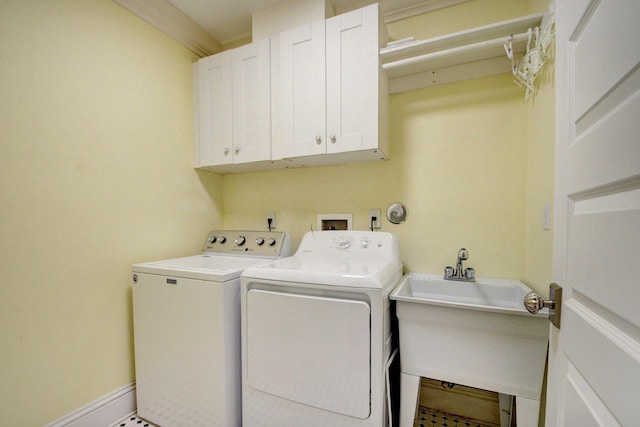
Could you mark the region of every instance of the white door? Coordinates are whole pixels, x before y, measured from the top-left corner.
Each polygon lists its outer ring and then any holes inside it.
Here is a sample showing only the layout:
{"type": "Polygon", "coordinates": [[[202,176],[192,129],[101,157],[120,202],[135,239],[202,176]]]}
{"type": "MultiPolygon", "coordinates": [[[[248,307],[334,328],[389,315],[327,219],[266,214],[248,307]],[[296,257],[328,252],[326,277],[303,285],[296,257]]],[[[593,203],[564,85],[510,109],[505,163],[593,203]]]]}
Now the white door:
{"type": "Polygon", "coordinates": [[[232,153],[232,65],[231,52],[229,51],[201,59],[198,64],[199,116],[199,141],[196,151],[196,166],[207,166],[232,163],[233,158],[232,153]]]}
{"type": "Polygon", "coordinates": [[[281,105],[280,116],[284,149],[284,157],[293,157],[320,154],[326,154],[325,128],[326,120],[325,87],[325,21],[319,22],[284,32],[280,34],[280,92],[281,105]]]}
{"type": "Polygon", "coordinates": [[[640,3],[636,0],[557,0],[556,82],[556,204],[553,278],[565,289],[560,330],[551,326],[546,426],[640,426],[640,106],[640,3]]]}
{"type": "Polygon", "coordinates": [[[328,19],[326,23],[327,123],[327,153],[335,153],[361,150],[378,147],[379,59],[379,17],[378,4],[370,6],[328,19]]]}
{"type": "Polygon", "coordinates": [[[232,50],[233,78],[233,163],[242,163],[269,160],[271,156],[271,135],[270,50],[270,39],[261,40],[232,50]]]}

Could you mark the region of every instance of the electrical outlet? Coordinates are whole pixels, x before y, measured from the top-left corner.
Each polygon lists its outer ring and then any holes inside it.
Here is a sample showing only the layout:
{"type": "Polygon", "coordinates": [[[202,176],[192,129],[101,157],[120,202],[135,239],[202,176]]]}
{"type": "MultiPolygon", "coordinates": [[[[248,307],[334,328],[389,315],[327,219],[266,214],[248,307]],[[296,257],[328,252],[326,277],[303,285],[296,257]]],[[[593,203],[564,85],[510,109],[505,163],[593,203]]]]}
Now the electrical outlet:
{"type": "Polygon", "coordinates": [[[276,227],[276,217],[275,212],[271,212],[267,213],[267,224],[268,228],[270,223],[270,229],[275,229],[276,227]]]}
{"type": "Polygon", "coordinates": [[[379,229],[381,228],[381,210],[379,209],[373,209],[369,210],[368,218],[369,218],[368,224],[368,228],[379,229]]]}

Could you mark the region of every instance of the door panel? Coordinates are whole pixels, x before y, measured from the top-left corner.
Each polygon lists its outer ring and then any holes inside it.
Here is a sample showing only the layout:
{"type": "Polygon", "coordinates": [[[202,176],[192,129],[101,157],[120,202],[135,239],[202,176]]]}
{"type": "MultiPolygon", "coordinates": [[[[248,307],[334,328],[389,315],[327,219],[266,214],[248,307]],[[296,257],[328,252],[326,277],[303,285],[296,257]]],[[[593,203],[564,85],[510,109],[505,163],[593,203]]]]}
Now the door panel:
{"type": "MultiPolygon", "coordinates": [[[[586,200],[579,193],[585,189],[593,191],[588,198],[614,193],[620,190],[618,181],[637,175],[636,167],[640,161],[640,150],[634,149],[640,138],[640,129],[637,122],[638,113],[640,109],[640,96],[637,91],[640,86],[640,72],[637,68],[633,74],[628,76],[585,115],[576,119],[570,130],[575,134],[571,141],[570,154],[574,162],[585,167],[566,169],[568,190],[575,200],[586,200]]],[[[628,188],[632,188],[638,184],[623,184],[628,188]]]]}
{"type": "Polygon", "coordinates": [[[292,157],[326,153],[325,136],[326,112],[325,95],[325,23],[323,21],[284,32],[280,34],[280,91],[282,134],[285,157],[292,157]],[[320,137],[320,143],[316,142],[316,137],[320,137]]]}
{"type": "Polygon", "coordinates": [[[565,411],[565,421],[567,426],[578,426],[582,427],[603,425],[601,426],[616,427],[620,425],[613,416],[601,402],[594,391],[573,365],[566,361],[567,365],[565,369],[567,373],[567,387],[565,391],[564,401],[566,406],[565,411]]]}
{"type": "Polygon", "coordinates": [[[637,65],[637,56],[630,54],[619,54],[625,52],[630,53],[638,50],[638,42],[640,38],[640,27],[635,22],[628,25],[610,25],[622,16],[638,17],[637,0],[614,1],[616,9],[611,8],[607,5],[599,5],[594,0],[585,11],[583,19],[572,36],[575,51],[573,55],[575,75],[575,87],[580,88],[575,93],[575,117],[579,117],[598,102],[602,97],[619,83],[627,73],[637,65]]]}
{"type": "Polygon", "coordinates": [[[366,420],[370,413],[370,305],[363,301],[282,293],[255,289],[248,292],[246,315],[248,380],[250,387],[275,396],[318,408],[366,420]]]}
{"type": "Polygon", "coordinates": [[[640,376],[640,288],[637,281],[640,276],[640,130],[640,32],[636,21],[640,13],[640,2],[632,0],[558,0],[556,4],[556,187],[553,280],[564,287],[561,330],[551,327],[546,426],[637,426],[640,410],[635,402],[640,376]]]}
{"type": "MultiPolygon", "coordinates": [[[[623,426],[637,425],[638,407],[631,403],[633,395],[637,395],[637,386],[640,380],[640,373],[637,360],[633,358],[638,355],[630,345],[629,340],[618,327],[614,326],[619,320],[604,313],[597,313],[598,309],[586,300],[579,294],[575,294],[573,301],[562,308],[569,308],[563,313],[562,328],[565,339],[563,343],[568,363],[573,366],[584,380],[585,384],[581,385],[571,379],[577,375],[567,371],[565,375],[584,395],[588,395],[587,386],[598,396],[599,405],[605,408],[614,415],[623,426]]],[[[587,400],[588,407],[595,409],[593,400],[587,400]]],[[[566,421],[565,426],[574,426],[566,421]]],[[[596,412],[603,412],[601,408],[596,412]]]]}
{"type": "Polygon", "coordinates": [[[327,152],[332,153],[363,150],[378,147],[378,69],[378,58],[379,46],[377,6],[372,6],[328,19],[326,25],[327,51],[327,132],[328,139],[327,152]],[[334,135],[335,139],[330,138],[334,135]]]}
{"type": "Polygon", "coordinates": [[[270,61],[270,39],[264,39],[257,42],[232,50],[233,72],[233,157],[234,163],[242,163],[269,160],[271,156],[271,138],[270,61]]]}
{"type": "MultiPolygon", "coordinates": [[[[572,256],[568,261],[568,272],[574,285],[573,290],[605,307],[635,326],[640,328],[640,312],[638,304],[640,300],[640,286],[636,286],[640,273],[640,262],[623,265],[620,260],[625,259],[625,255],[610,249],[619,246],[623,248],[632,248],[640,243],[640,208],[618,211],[612,204],[609,212],[586,213],[574,214],[570,234],[570,251],[572,256]]],[[[629,192],[616,195],[618,196],[629,196],[629,192]]]]}
{"type": "Polygon", "coordinates": [[[232,163],[233,159],[232,152],[232,100],[233,96],[232,89],[232,65],[231,52],[224,52],[206,58],[198,62],[199,76],[199,88],[200,140],[197,166],[206,166],[232,163]]]}

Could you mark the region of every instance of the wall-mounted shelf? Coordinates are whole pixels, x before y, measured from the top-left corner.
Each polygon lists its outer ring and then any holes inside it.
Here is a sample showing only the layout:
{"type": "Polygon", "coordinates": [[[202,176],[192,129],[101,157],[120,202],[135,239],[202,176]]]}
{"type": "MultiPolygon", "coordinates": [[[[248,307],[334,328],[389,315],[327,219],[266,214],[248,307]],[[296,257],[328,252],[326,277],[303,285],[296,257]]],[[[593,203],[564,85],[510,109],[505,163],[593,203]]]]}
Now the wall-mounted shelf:
{"type": "Polygon", "coordinates": [[[380,54],[383,69],[387,72],[390,82],[390,93],[396,93],[419,88],[511,71],[511,61],[507,58],[503,44],[513,35],[513,47],[516,54],[525,51],[528,38],[528,29],[540,24],[543,14],[540,13],[517,18],[425,40],[411,42],[381,49],[380,54]]]}

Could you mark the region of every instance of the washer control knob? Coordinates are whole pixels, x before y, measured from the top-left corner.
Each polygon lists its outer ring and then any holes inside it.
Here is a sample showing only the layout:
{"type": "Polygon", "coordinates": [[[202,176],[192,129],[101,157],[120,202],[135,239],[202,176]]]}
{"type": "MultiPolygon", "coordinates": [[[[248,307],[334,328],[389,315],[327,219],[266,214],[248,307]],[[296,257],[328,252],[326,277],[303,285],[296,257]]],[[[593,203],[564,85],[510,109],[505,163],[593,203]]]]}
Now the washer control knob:
{"type": "Polygon", "coordinates": [[[276,243],[276,239],[272,237],[267,239],[267,244],[270,246],[274,246],[276,243]]]}
{"type": "Polygon", "coordinates": [[[260,237],[256,238],[256,241],[255,241],[258,246],[262,246],[265,242],[264,238],[260,237]]]}
{"type": "Polygon", "coordinates": [[[241,246],[246,242],[246,238],[243,236],[238,236],[234,241],[235,245],[237,246],[241,246]]]}
{"type": "Polygon", "coordinates": [[[217,239],[218,240],[216,236],[211,236],[209,240],[210,243],[212,244],[216,243],[217,239]]]}
{"type": "Polygon", "coordinates": [[[223,236],[219,238],[218,241],[220,244],[224,244],[226,241],[227,240],[226,237],[223,236]]]}
{"type": "Polygon", "coordinates": [[[367,240],[361,240],[361,247],[367,249],[369,245],[369,241],[367,240]]]}

